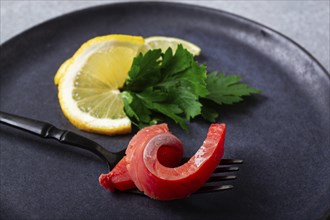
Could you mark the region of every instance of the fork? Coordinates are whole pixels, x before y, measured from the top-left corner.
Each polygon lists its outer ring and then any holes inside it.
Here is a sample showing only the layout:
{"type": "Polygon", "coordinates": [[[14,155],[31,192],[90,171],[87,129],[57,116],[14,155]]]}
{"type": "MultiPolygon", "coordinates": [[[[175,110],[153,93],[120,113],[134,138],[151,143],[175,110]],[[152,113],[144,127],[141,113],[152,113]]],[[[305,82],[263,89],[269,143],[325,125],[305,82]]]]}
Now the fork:
{"type": "MultiPolygon", "coordinates": [[[[67,130],[62,130],[49,123],[27,118],[3,112],[0,111],[0,123],[28,132],[43,138],[55,139],[61,143],[73,146],[87,150],[95,154],[107,163],[109,172],[125,155],[126,148],[118,152],[111,152],[95,142],[82,136],[67,130]]],[[[234,172],[239,170],[239,167],[232,165],[242,164],[244,160],[234,159],[222,159],[220,163],[205,184],[197,191],[193,194],[202,193],[206,193],[227,190],[233,188],[233,185],[223,185],[219,183],[222,181],[229,180],[233,180],[238,177],[235,175],[217,175],[226,172],[234,172]]],[[[142,193],[136,189],[129,190],[129,192],[140,194],[142,193]]],[[[186,162],[191,158],[187,157],[182,157],[182,163],[186,162]]]]}

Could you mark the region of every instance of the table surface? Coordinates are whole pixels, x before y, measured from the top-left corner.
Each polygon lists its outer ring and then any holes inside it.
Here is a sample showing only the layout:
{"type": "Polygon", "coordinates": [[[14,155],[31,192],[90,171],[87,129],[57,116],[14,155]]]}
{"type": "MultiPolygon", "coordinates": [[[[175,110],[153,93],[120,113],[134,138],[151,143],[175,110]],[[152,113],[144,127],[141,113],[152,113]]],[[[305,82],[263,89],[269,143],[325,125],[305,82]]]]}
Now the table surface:
{"type": "MultiPolygon", "coordinates": [[[[245,17],[263,24],[273,29],[278,31],[292,39],[302,46],[314,56],[329,72],[330,68],[330,37],[330,1],[302,1],[298,0],[290,1],[234,1],[187,1],[177,0],[172,2],[176,2],[199,5],[212,8],[224,10],[245,17]]],[[[1,0],[1,15],[0,44],[4,43],[9,39],[29,28],[55,17],[77,10],[103,4],[122,2],[118,0],[74,1],[33,1],[19,0],[11,1],[1,0]]]]}
{"type": "MultiPolygon", "coordinates": [[[[286,35],[308,50],[329,71],[330,67],[329,54],[330,12],[330,1],[282,1],[280,0],[267,2],[263,1],[237,1],[233,2],[225,1],[214,1],[179,1],[188,4],[195,4],[227,11],[245,17],[263,24],[286,35]]],[[[103,4],[111,3],[120,1],[70,1],[42,1],[44,0],[34,1],[29,0],[21,1],[14,0],[12,1],[5,1],[1,0],[0,35],[0,42],[1,44],[18,34],[34,26],[52,18],[80,9],[103,4]]]]}

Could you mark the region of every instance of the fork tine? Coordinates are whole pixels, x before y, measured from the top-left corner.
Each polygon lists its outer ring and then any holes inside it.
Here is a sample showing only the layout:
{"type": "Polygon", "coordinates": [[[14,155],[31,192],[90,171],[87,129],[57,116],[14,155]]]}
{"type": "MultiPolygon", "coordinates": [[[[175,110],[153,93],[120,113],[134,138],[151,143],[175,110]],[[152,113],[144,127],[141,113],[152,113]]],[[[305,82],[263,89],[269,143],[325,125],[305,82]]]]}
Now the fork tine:
{"type": "Polygon", "coordinates": [[[233,175],[229,175],[227,176],[211,176],[207,181],[208,183],[211,182],[224,181],[228,180],[232,180],[237,179],[237,176],[233,175]]]}
{"type": "Polygon", "coordinates": [[[220,161],[220,165],[229,165],[238,164],[242,164],[243,162],[243,160],[237,159],[223,159],[220,161]]]}
{"type": "MultiPolygon", "coordinates": [[[[216,174],[224,172],[232,172],[239,171],[239,167],[235,166],[222,166],[225,165],[229,165],[242,164],[244,160],[236,159],[222,159],[220,163],[214,171],[213,174],[216,174]]],[[[194,194],[206,193],[217,192],[226,190],[234,188],[234,186],[232,185],[217,185],[219,186],[209,185],[207,184],[203,186],[200,189],[193,193],[194,194]]],[[[223,176],[213,175],[205,182],[208,183],[230,180],[234,180],[237,179],[237,175],[229,175],[223,176]]],[[[144,193],[135,188],[130,190],[126,191],[127,192],[139,195],[144,195],[144,193]]],[[[183,158],[184,161],[187,158],[183,158]]]]}
{"type": "MultiPolygon", "coordinates": [[[[227,190],[234,188],[234,186],[232,185],[222,185],[218,186],[202,186],[200,189],[193,193],[194,194],[209,193],[213,192],[217,192],[227,190]]],[[[136,188],[134,189],[128,190],[123,192],[131,193],[142,196],[145,196],[145,194],[137,189],[136,188]]]]}
{"type": "MultiPolygon", "coordinates": [[[[231,189],[233,188],[233,185],[227,185],[213,186],[209,186],[205,185],[200,188],[200,189],[193,193],[194,194],[206,193],[215,192],[231,189]]],[[[206,183],[222,181],[229,180],[233,180],[237,178],[237,176],[233,175],[230,175],[226,176],[212,176],[208,179],[206,183]]],[[[125,192],[132,193],[138,195],[144,195],[144,193],[135,188],[127,191],[125,192]]]]}
{"type": "Polygon", "coordinates": [[[232,185],[223,185],[219,186],[204,186],[202,187],[197,191],[192,194],[194,194],[207,193],[221,191],[226,190],[234,188],[234,186],[232,185]]]}
{"type": "Polygon", "coordinates": [[[230,167],[217,167],[214,171],[213,173],[228,172],[230,172],[239,171],[239,167],[234,167],[228,166],[230,167]]]}
{"type": "MultiPolygon", "coordinates": [[[[230,165],[237,164],[241,164],[245,161],[238,159],[223,159],[220,161],[220,165],[230,165]]],[[[188,162],[190,158],[191,157],[183,157],[181,162],[182,164],[188,162]]]]}
{"type": "MultiPolygon", "coordinates": [[[[226,185],[214,186],[210,186],[204,185],[197,191],[192,194],[194,194],[205,193],[221,191],[234,188],[233,187],[233,185],[226,185]]],[[[208,179],[206,183],[222,181],[231,180],[233,180],[237,178],[237,176],[233,175],[230,175],[226,176],[212,176],[208,179]]],[[[144,195],[144,193],[135,188],[136,189],[132,189],[125,192],[127,192],[139,195],[144,195]]]]}

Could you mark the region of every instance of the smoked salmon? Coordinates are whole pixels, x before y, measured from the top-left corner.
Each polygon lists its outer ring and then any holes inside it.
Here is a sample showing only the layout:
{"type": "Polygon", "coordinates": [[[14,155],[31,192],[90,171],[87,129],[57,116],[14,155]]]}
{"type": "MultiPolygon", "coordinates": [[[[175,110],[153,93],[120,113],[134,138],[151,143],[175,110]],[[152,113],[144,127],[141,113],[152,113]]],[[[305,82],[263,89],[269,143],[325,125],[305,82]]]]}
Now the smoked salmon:
{"type": "Polygon", "coordinates": [[[129,188],[136,187],[146,195],[154,199],[163,200],[170,200],[183,198],[188,196],[199,189],[208,179],[218,165],[224,153],[224,145],[226,128],[225,124],[212,124],[209,129],[205,140],[200,148],[190,160],[182,165],[178,166],[180,162],[183,152],[182,144],[174,135],[170,133],[166,124],[160,124],[141,129],[131,140],[126,151],[126,155],[122,160],[110,173],[100,178],[100,182],[104,187],[112,191],[115,189],[124,190],[129,188]],[[111,178],[106,178],[107,175],[111,175],[111,178]]]}

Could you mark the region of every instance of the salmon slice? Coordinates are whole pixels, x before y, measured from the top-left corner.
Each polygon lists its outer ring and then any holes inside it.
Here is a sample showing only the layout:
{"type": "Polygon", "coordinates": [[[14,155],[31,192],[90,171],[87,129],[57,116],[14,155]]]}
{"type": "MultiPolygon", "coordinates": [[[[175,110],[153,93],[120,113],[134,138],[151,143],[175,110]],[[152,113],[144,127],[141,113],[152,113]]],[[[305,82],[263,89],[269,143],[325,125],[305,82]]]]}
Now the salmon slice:
{"type": "Polygon", "coordinates": [[[225,124],[212,124],[209,129],[205,140],[200,148],[190,160],[183,165],[179,166],[183,151],[182,143],[170,132],[166,124],[158,124],[142,129],[134,136],[130,142],[126,151],[126,155],[109,174],[104,174],[100,176],[100,184],[111,191],[115,189],[124,190],[136,187],[146,195],[154,199],[163,200],[171,200],[183,198],[188,196],[199,189],[208,179],[218,165],[224,153],[224,145],[226,128],[225,124]]]}
{"type": "MultiPolygon", "coordinates": [[[[169,138],[163,141],[162,146],[158,151],[158,159],[164,166],[169,167],[175,167],[180,164],[183,153],[183,148],[182,144],[179,139],[178,139],[169,132],[166,124],[162,124],[155,127],[152,126],[148,128],[142,129],[138,134],[133,137],[128,146],[128,149],[131,149],[139,144],[134,144],[138,141],[141,145],[141,142],[146,143],[155,135],[162,133],[167,133],[169,138]]],[[[99,182],[104,188],[110,190],[112,193],[116,190],[125,191],[136,187],[129,174],[127,168],[127,160],[125,155],[120,162],[107,174],[101,174],[99,178],[99,182]]]]}

